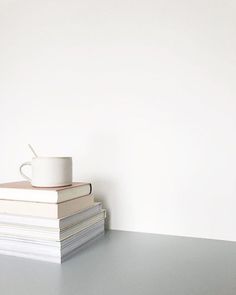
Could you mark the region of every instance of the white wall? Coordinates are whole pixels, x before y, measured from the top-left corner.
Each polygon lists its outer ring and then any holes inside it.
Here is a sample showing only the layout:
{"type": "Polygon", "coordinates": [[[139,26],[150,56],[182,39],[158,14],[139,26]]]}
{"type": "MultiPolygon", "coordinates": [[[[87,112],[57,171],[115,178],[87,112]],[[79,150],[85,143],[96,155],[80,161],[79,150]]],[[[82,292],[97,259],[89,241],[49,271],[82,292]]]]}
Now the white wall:
{"type": "Polygon", "coordinates": [[[24,1],[0,0],[0,181],[4,182],[19,179],[18,167],[21,162],[29,159],[31,155],[27,148],[27,143],[31,142],[40,155],[72,155],[74,159],[74,174],[76,180],[91,180],[94,184],[94,190],[110,211],[110,228],[115,229],[236,240],[236,113],[236,2],[228,0],[213,1],[165,0],[142,0],[137,1],[117,0],[63,0],[43,1],[30,0],[24,1]]]}

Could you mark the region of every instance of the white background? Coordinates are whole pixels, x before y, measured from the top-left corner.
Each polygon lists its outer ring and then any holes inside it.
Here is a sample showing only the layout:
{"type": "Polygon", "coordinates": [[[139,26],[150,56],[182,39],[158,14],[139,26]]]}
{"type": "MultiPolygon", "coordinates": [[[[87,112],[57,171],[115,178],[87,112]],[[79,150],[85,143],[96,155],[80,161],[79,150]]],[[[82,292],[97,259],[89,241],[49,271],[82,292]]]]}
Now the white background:
{"type": "Polygon", "coordinates": [[[19,179],[18,166],[32,156],[27,147],[29,141],[41,155],[71,155],[74,159],[74,180],[88,180],[94,182],[94,192],[110,211],[110,228],[115,229],[221,239],[236,240],[236,82],[236,2],[227,0],[214,1],[170,0],[144,0],[140,1],[114,0],[56,0],[32,0],[24,1],[0,0],[0,181],[4,182],[19,179]]]}

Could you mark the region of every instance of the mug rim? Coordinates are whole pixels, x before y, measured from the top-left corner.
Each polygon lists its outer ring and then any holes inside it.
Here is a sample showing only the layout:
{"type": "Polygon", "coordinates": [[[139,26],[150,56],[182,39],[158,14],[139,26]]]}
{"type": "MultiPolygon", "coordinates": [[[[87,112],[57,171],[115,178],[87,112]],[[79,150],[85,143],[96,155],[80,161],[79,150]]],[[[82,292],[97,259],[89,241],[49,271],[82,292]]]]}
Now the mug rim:
{"type": "Polygon", "coordinates": [[[36,159],[34,160],[39,159],[72,159],[72,157],[68,157],[64,156],[60,157],[56,156],[40,156],[38,157],[34,157],[32,158],[33,160],[36,159]]]}

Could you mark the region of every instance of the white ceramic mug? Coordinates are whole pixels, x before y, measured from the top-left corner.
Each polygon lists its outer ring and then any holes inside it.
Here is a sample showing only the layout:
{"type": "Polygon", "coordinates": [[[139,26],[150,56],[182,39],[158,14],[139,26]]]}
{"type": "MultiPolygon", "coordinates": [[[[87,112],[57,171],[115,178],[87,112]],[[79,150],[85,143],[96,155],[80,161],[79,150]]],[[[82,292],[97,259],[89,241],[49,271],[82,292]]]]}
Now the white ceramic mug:
{"type": "Polygon", "coordinates": [[[55,187],[71,185],[72,183],[72,157],[34,157],[31,162],[26,162],[21,165],[19,169],[22,176],[26,179],[31,182],[32,186],[41,187],[55,187]],[[32,168],[32,176],[31,178],[23,173],[22,168],[27,165],[30,165],[32,168]]]}

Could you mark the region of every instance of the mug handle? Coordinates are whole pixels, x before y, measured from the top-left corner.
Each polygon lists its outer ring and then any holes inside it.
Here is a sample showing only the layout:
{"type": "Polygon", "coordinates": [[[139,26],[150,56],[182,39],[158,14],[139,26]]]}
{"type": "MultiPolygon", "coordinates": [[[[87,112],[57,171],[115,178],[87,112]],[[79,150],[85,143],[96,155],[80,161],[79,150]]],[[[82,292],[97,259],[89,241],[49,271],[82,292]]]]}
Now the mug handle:
{"type": "Polygon", "coordinates": [[[19,170],[21,175],[26,179],[31,182],[32,180],[32,179],[23,173],[22,168],[27,165],[31,166],[33,164],[29,161],[24,163],[20,166],[19,170]]]}

